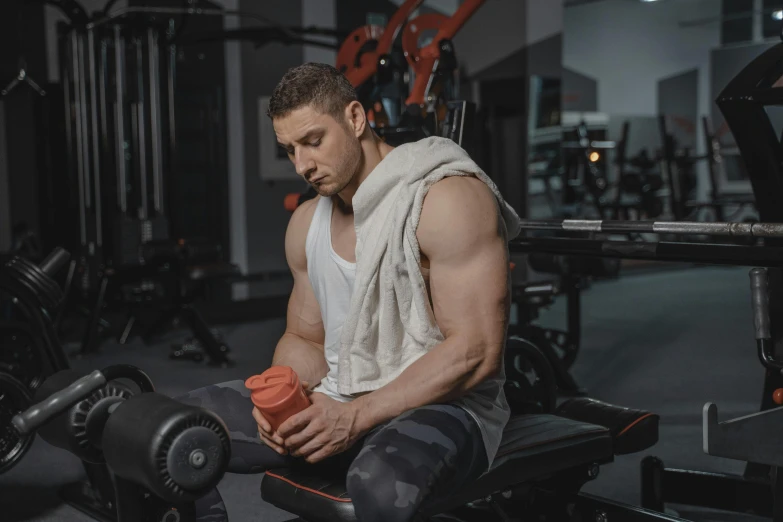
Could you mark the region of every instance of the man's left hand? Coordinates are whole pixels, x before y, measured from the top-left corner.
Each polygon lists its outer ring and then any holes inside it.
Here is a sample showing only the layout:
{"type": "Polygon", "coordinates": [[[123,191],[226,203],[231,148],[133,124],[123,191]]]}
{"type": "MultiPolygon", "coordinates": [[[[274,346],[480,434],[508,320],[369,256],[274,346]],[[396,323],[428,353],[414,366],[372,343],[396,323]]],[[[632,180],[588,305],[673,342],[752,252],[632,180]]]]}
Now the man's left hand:
{"type": "Polygon", "coordinates": [[[356,410],[351,403],[345,403],[337,401],[321,393],[315,392],[310,395],[312,405],[301,412],[289,418],[279,427],[278,432],[284,439],[284,444],[292,456],[303,457],[309,463],[316,463],[328,457],[344,451],[351,447],[361,436],[356,424],[357,416],[356,410]]]}

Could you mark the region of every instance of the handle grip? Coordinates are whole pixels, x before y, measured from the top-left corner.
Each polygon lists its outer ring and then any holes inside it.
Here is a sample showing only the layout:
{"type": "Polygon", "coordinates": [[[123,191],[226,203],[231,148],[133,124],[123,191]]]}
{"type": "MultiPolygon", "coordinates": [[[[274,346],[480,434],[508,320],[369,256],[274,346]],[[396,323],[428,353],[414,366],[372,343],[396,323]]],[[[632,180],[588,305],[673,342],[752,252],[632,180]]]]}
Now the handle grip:
{"type": "Polygon", "coordinates": [[[768,283],[768,276],[767,269],[763,268],[753,268],[750,272],[752,305],[756,337],[757,340],[772,339],[770,321],[768,283]]]}
{"type": "Polygon", "coordinates": [[[61,268],[66,265],[70,258],[70,254],[65,250],[57,246],[41,264],[39,267],[42,271],[51,277],[55,277],[61,268]]]}
{"type": "Polygon", "coordinates": [[[81,378],[65,388],[53,394],[40,403],[13,417],[12,423],[18,432],[23,435],[30,434],[55,417],[105,385],[107,381],[105,377],[100,371],[96,370],[90,374],[81,378]]]}

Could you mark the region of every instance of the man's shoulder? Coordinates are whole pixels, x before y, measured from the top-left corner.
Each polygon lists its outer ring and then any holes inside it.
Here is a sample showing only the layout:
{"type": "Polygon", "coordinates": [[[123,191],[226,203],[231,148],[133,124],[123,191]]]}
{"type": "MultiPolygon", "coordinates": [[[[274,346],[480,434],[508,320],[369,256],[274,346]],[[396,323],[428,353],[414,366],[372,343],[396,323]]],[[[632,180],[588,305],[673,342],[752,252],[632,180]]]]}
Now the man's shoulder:
{"type": "Polygon", "coordinates": [[[303,203],[295,209],[291,217],[287,228],[286,237],[286,247],[287,257],[290,265],[295,265],[300,268],[306,268],[306,245],[307,237],[314,215],[320,197],[316,197],[303,203]]]}
{"type": "Polygon", "coordinates": [[[495,211],[497,207],[496,198],[486,183],[473,176],[453,175],[444,178],[433,184],[429,189],[423,201],[421,221],[441,221],[449,219],[457,214],[473,213],[477,212],[482,213],[490,210],[495,211]]]}
{"type": "Polygon", "coordinates": [[[318,196],[306,201],[297,207],[290,218],[289,227],[303,228],[305,229],[309,228],[319,201],[322,197],[318,196]]]}
{"type": "Polygon", "coordinates": [[[489,187],[477,177],[456,175],[447,177],[433,184],[425,197],[416,234],[423,249],[429,244],[436,245],[443,241],[451,241],[456,235],[469,236],[495,230],[498,217],[497,200],[489,187]]]}

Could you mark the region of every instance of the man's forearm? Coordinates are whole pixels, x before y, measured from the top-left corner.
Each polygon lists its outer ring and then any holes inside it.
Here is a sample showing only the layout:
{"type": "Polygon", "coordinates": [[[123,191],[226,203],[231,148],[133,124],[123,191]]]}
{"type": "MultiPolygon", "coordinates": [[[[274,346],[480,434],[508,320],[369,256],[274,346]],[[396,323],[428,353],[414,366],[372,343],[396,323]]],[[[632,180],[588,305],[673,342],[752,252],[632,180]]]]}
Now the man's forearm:
{"type": "Polygon", "coordinates": [[[365,432],[380,424],[396,417],[408,410],[430,404],[449,402],[463,395],[487,378],[491,374],[487,371],[488,359],[478,356],[457,337],[446,340],[405,369],[396,379],[379,389],[355,399],[351,404],[356,408],[357,418],[357,427],[361,432],[365,432]]]}
{"type": "Polygon", "coordinates": [[[316,345],[294,334],[285,333],[277,344],[273,358],[272,365],[290,366],[297,374],[301,381],[307,381],[312,389],[328,374],[328,368],[322,347],[316,345]]]}

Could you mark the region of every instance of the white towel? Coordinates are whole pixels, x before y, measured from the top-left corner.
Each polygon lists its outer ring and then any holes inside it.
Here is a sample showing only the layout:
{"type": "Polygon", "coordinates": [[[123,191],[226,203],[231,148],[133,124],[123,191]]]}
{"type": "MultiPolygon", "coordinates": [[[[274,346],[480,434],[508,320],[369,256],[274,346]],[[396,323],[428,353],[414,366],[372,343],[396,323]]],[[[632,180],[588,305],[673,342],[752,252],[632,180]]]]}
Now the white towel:
{"type": "Polygon", "coordinates": [[[435,321],[420,265],[420,252],[416,234],[424,199],[431,185],[447,176],[473,176],[484,182],[497,197],[508,234],[508,240],[516,237],[520,230],[519,218],[513,208],[504,201],[496,186],[460,146],[447,138],[434,137],[397,147],[386,156],[361,185],[353,199],[356,236],[356,277],[348,315],[343,328],[339,351],[338,386],[340,394],[351,395],[376,390],[393,380],[407,367],[445,339],[435,321]]]}

